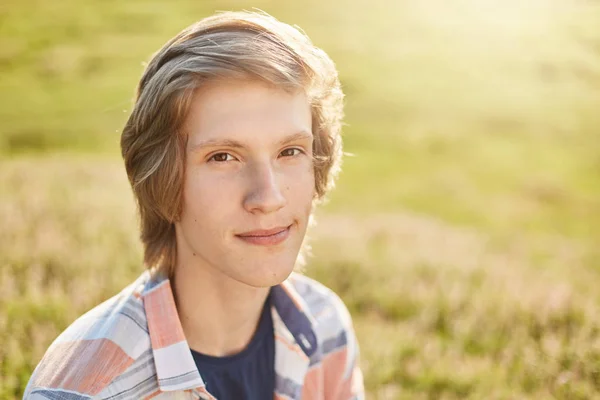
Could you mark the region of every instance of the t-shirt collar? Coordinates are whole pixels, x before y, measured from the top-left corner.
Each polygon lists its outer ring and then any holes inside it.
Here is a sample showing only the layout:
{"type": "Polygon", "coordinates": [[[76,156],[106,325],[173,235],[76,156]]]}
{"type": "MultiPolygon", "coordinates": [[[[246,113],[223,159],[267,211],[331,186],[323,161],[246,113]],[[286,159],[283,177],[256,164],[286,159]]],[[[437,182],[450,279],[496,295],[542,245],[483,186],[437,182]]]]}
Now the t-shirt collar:
{"type": "MultiPolygon", "coordinates": [[[[202,390],[205,385],[196,367],[178,316],[170,280],[162,274],[152,273],[141,294],[147,318],[150,338],[155,364],[159,387],[163,391],[198,389],[202,390]]],[[[287,343],[287,346],[298,348],[296,358],[293,362],[296,371],[304,371],[308,368],[309,360],[317,350],[317,339],[314,329],[315,321],[304,301],[291,283],[292,275],[286,281],[272,288],[272,312],[275,335],[287,343]]],[[[282,369],[290,368],[289,360],[283,360],[284,354],[280,355],[276,344],[275,364],[276,372],[286,374],[282,369]]]]}

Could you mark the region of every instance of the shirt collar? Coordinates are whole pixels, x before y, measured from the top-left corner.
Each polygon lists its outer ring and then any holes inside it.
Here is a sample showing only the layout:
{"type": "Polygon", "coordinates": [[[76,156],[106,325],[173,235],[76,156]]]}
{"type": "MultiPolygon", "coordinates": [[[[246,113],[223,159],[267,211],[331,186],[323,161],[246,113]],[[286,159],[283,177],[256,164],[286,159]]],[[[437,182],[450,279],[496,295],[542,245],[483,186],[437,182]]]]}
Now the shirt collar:
{"type": "MultiPolygon", "coordinates": [[[[170,280],[164,275],[157,273],[150,273],[150,277],[142,292],[153,354],[159,386],[162,391],[184,390],[201,388],[205,385],[196,367],[179,319],[170,280]]],[[[295,274],[294,272],[286,281],[272,288],[272,311],[275,334],[280,336],[290,347],[297,348],[294,369],[304,371],[308,369],[309,359],[317,351],[317,339],[314,329],[316,323],[304,301],[291,282],[295,274]]],[[[276,345],[276,370],[290,368],[289,362],[283,362],[284,355],[279,353],[276,345]]],[[[278,371],[284,375],[286,371],[278,371]]]]}

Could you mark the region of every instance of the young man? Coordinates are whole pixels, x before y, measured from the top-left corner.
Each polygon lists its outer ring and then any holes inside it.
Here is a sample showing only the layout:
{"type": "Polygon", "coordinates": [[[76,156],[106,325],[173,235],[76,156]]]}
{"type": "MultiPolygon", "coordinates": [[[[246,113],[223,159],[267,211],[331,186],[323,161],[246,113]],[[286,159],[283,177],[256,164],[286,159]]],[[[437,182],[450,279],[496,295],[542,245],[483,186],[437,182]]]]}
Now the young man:
{"type": "Polygon", "coordinates": [[[85,314],[56,339],[32,375],[24,397],[28,399],[316,399],[363,399],[363,382],[358,363],[358,349],[349,314],[340,299],[323,285],[294,272],[314,206],[332,186],[341,158],[342,93],[334,65],[328,56],[297,30],[263,13],[229,12],[209,17],[183,30],[154,55],[140,81],[134,108],[122,134],[121,145],[127,173],[139,206],[146,273],[119,294],[85,314]]]}

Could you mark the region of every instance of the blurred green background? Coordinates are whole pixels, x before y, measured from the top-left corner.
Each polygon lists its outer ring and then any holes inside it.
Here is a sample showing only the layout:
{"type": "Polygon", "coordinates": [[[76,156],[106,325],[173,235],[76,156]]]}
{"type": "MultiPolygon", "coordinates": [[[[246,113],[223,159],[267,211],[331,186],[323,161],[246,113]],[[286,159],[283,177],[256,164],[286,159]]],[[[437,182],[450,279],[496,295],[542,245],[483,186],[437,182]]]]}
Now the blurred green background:
{"type": "Polygon", "coordinates": [[[52,340],[79,315],[118,291],[142,271],[134,204],[119,155],[119,133],[129,112],[136,83],[150,54],[185,26],[218,10],[261,9],[288,23],[298,25],[336,61],[346,96],[345,150],[350,153],[330,202],[318,212],[318,224],[311,233],[314,253],[306,273],[338,291],[352,312],[361,347],[368,399],[583,399],[600,398],[600,162],[600,4],[596,1],[511,0],[401,1],[216,1],[6,0],[0,4],[0,366],[0,399],[20,398],[30,374],[52,340]]]}

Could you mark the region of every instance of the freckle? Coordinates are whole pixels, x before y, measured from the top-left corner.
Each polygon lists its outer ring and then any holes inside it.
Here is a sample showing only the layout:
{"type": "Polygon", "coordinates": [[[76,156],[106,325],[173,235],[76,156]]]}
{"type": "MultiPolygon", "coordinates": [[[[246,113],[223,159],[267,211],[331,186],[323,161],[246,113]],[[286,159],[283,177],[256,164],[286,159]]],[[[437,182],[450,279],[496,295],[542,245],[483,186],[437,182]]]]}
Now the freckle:
{"type": "Polygon", "coordinates": [[[196,255],[196,253],[193,253],[194,258],[196,255]]]}

